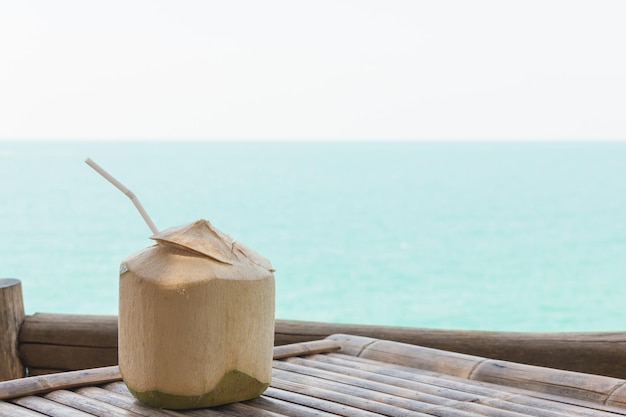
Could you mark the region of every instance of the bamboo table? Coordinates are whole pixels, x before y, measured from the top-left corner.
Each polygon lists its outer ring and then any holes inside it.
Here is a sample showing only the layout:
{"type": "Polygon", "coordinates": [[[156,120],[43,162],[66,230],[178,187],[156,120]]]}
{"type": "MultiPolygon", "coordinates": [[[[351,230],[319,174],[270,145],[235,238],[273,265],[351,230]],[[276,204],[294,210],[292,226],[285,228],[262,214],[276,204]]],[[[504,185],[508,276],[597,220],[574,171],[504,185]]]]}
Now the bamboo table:
{"type": "Polygon", "coordinates": [[[532,416],[550,417],[565,416],[626,416],[626,380],[602,376],[571,372],[495,360],[383,340],[347,335],[334,335],[322,340],[275,347],[272,384],[262,396],[253,400],[209,409],[178,411],[158,409],[141,404],[132,397],[121,380],[117,366],[24,378],[0,383],[0,416],[170,416],[378,416],[440,416],[445,417],[496,416],[509,417],[532,416]]]}

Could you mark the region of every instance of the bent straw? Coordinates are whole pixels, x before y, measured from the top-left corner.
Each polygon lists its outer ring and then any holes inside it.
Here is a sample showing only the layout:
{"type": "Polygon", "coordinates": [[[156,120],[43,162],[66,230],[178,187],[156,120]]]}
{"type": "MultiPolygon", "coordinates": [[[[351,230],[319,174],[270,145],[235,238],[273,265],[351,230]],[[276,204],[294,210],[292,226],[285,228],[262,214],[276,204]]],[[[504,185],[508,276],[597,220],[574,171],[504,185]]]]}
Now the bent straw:
{"type": "Polygon", "coordinates": [[[101,167],[89,158],[86,158],[85,163],[87,164],[127,196],[129,197],[141,215],[153,234],[157,234],[158,230],[137,198],[134,193],[133,193],[101,167]]]}

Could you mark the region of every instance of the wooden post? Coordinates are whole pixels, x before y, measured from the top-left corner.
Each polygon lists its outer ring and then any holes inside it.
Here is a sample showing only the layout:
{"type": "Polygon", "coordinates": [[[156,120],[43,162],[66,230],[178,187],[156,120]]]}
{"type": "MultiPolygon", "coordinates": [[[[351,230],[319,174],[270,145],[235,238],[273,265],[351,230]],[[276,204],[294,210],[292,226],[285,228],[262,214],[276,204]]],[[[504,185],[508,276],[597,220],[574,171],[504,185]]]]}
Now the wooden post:
{"type": "Polygon", "coordinates": [[[24,368],[19,357],[18,346],[18,339],[19,331],[25,317],[21,286],[21,282],[16,279],[0,279],[0,381],[20,378],[24,376],[24,368]]]}

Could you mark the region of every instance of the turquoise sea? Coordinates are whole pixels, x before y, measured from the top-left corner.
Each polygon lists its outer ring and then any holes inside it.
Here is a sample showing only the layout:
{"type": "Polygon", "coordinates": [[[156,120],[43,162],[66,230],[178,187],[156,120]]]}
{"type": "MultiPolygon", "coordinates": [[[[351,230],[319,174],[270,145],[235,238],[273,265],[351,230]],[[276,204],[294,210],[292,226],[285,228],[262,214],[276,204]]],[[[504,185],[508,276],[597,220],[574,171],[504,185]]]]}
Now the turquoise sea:
{"type": "Polygon", "coordinates": [[[271,259],[277,273],[277,318],[444,328],[528,331],[563,331],[626,330],[626,143],[463,143],[314,142],[306,143],[266,142],[127,142],[0,142],[0,277],[21,278],[27,313],[46,312],[117,314],[118,269],[121,259],[151,244],[149,231],[130,200],[82,162],[88,155],[132,190],[160,229],[202,218],[271,259]]]}

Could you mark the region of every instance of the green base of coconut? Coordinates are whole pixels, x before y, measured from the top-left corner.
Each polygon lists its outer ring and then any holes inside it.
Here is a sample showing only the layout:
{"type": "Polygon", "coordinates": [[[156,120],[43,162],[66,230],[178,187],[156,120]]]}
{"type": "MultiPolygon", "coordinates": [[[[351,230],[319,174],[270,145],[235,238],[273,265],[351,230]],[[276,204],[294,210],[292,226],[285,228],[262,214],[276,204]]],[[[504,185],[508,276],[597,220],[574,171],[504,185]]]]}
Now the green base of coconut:
{"type": "Polygon", "coordinates": [[[142,392],[136,391],[129,387],[130,392],[140,401],[151,406],[159,408],[180,409],[187,409],[209,407],[247,400],[258,397],[268,388],[269,384],[260,381],[240,371],[235,369],[224,375],[213,391],[204,394],[189,396],[172,394],[155,390],[142,392]]]}

